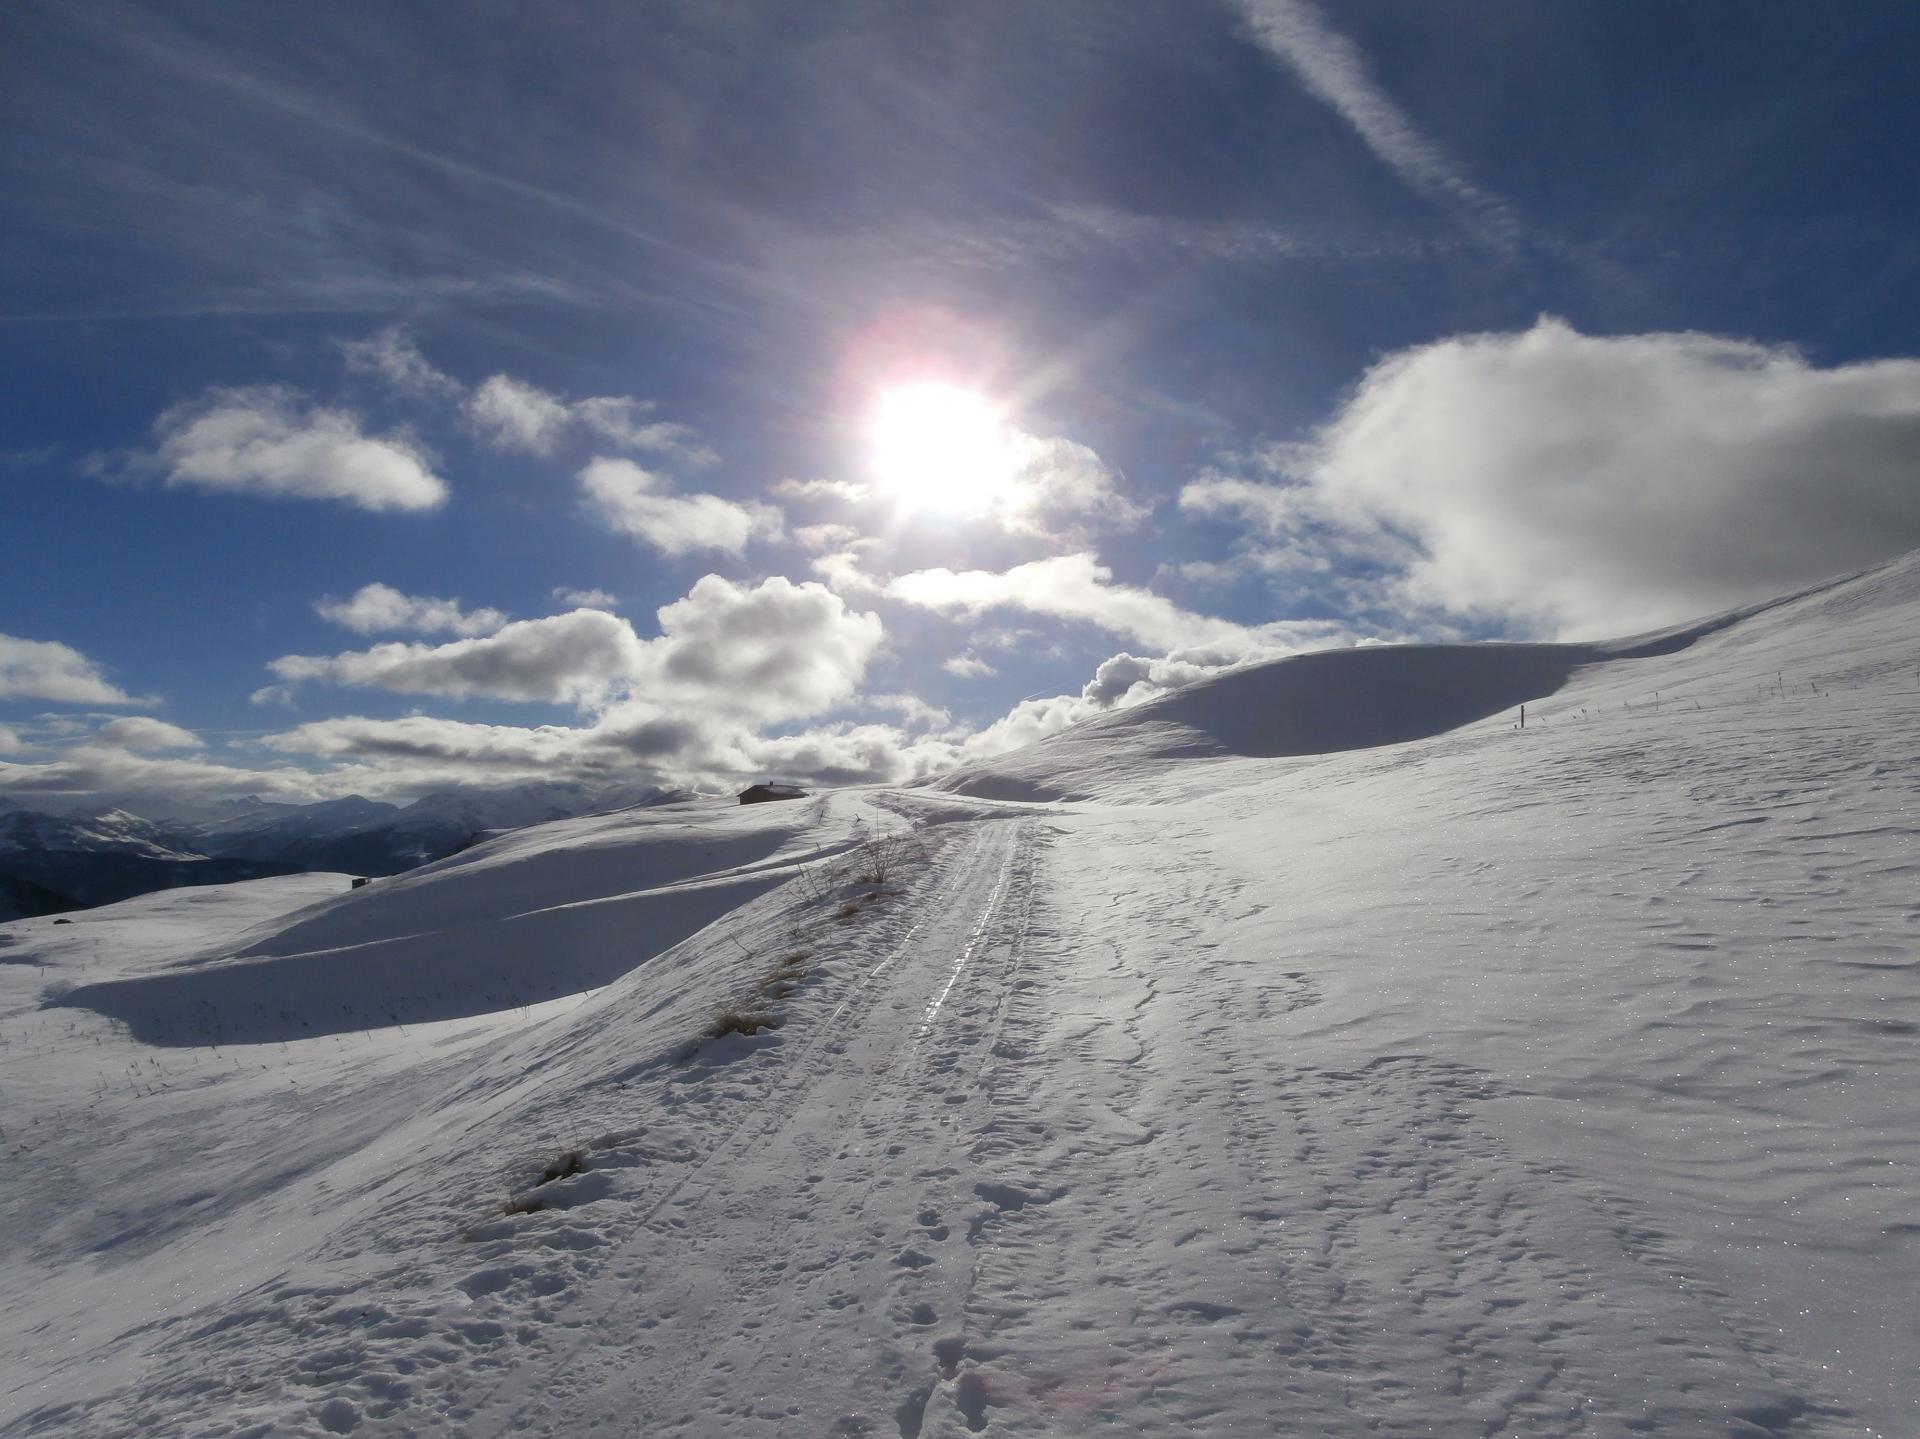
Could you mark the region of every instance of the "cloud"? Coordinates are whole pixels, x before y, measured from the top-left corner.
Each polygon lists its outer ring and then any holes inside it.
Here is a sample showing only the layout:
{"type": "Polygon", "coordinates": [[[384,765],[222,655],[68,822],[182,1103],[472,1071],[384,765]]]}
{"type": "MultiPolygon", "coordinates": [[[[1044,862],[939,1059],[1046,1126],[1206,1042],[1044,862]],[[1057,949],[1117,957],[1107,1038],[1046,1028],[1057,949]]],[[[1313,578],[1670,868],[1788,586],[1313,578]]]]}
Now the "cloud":
{"type": "Polygon", "coordinates": [[[699,580],[684,598],[657,611],[662,636],[649,647],[644,692],[665,700],[679,699],[766,721],[818,714],[853,695],[885,633],[878,615],[850,611],[841,597],[816,582],[795,583],[774,576],[749,589],[713,574],[699,580]]]}
{"type": "Polygon", "coordinates": [[[0,755],[13,755],[25,753],[30,747],[20,736],[17,731],[7,726],[0,725],[0,755]]]}
{"type": "Polygon", "coordinates": [[[1078,695],[1035,697],[1020,701],[1001,719],[965,739],[959,749],[964,760],[988,758],[1033,743],[1101,713],[1140,704],[1169,691],[1214,675],[1295,652],[1292,647],[1280,646],[1268,649],[1190,649],[1155,658],[1122,653],[1103,661],[1078,695]]]}
{"type": "Polygon", "coordinates": [[[1287,66],[1311,94],[1336,111],[1373,153],[1409,186],[1452,212],[1483,240],[1505,250],[1513,248],[1522,229],[1518,218],[1506,202],[1475,184],[1462,166],[1421,130],[1375,82],[1362,52],[1351,40],[1330,28],[1309,0],[1238,0],[1238,5],[1257,43],[1287,66]]]}
{"type": "Polygon", "coordinates": [[[657,610],[660,635],[643,641],[625,619],[594,609],[508,624],[493,634],[436,645],[397,642],[327,657],[289,655],[272,661],[269,669],[284,683],[321,682],[407,694],[573,704],[614,714],[618,701],[630,715],[668,705],[760,723],[815,715],[853,695],[884,635],[878,616],[849,611],[842,599],[821,585],[772,577],[750,588],[710,574],[696,583],[685,597],[657,610]]]}
{"type": "Polygon", "coordinates": [[[1145,519],[1150,510],[1120,494],[1114,472],[1088,447],[1060,437],[1045,438],[1011,430],[1009,442],[1017,463],[1016,473],[994,513],[1007,531],[1057,539],[1084,537],[1093,532],[1131,529],[1145,519]]]}
{"type": "Polygon", "coordinates": [[[786,478],[776,482],[770,487],[771,493],[786,498],[814,500],[833,499],[848,503],[863,503],[871,497],[871,489],[861,482],[843,480],[786,478]]]}
{"type": "Polygon", "coordinates": [[[497,448],[512,449],[535,455],[550,455],[573,419],[570,408],[553,395],[503,374],[491,377],[480,386],[469,400],[468,411],[486,439],[497,448]]]}
{"type": "Polygon", "coordinates": [[[496,631],[509,621],[505,613],[488,607],[464,612],[457,600],[409,595],[377,581],[364,586],[346,601],[324,598],[313,605],[320,617],[360,634],[400,631],[478,636],[496,631]]]}
{"type": "Polygon", "coordinates": [[[202,747],[202,742],[197,735],[181,727],[152,718],[127,716],[111,719],[97,730],[97,739],[102,743],[129,750],[197,749],[202,747]]]}
{"type": "Polygon", "coordinates": [[[762,736],[738,721],[653,712],[610,714],[590,726],[520,728],[418,716],[387,720],[354,716],[313,722],[263,739],[273,749],[352,765],[353,784],[379,793],[399,784],[415,788],[452,782],[498,783],[562,773],[575,779],[636,781],[718,788],[771,774],[812,784],[904,783],[953,765],[959,746],[939,737],[911,738],[893,725],[830,724],[788,735],[762,736]]]}
{"type": "Polygon", "coordinates": [[[783,534],[783,516],[779,508],[758,502],[734,502],[709,494],[675,495],[666,479],[626,460],[597,458],[580,471],[579,482],[590,509],[614,528],[674,557],[702,549],[740,555],[750,540],[777,540],[783,534]]]}
{"type": "Polygon", "coordinates": [[[267,794],[304,802],[327,795],[327,780],[291,766],[266,769],[216,764],[196,759],[153,759],[116,746],[82,746],[65,752],[59,759],[42,763],[17,764],[0,762],[0,791],[16,795],[55,795],[71,799],[106,797],[125,803],[267,794]]]}
{"type": "Polygon", "coordinates": [[[931,704],[914,695],[903,693],[873,693],[862,696],[860,702],[865,708],[892,712],[900,715],[904,724],[942,731],[951,731],[954,723],[952,714],[945,709],[931,704]]]}
{"type": "Polygon", "coordinates": [[[158,442],[150,461],[164,472],[166,485],[285,498],[341,500],[366,510],[421,510],[438,507],[447,497],[447,486],[429,470],[430,457],[410,441],[397,437],[379,438],[362,435],[357,418],[345,411],[307,406],[297,392],[281,387],[213,390],[199,400],[169,409],[154,424],[158,442]]]}
{"type": "Polygon", "coordinates": [[[550,593],[554,600],[577,608],[610,609],[617,608],[619,602],[617,597],[605,590],[596,588],[577,589],[563,586],[554,588],[550,593]]]}
{"type": "Polygon", "coordinates": [[[1086,552],[1034,561],[1003,572],[932,569],[901,575],[885,585],[886,596],[947,614],[976,616],[992,609],[1008,608],[1090,624],[1148,645],[1168,648],[1201,643],[1239,643],[1252,648],[1261,642],[1257,632],[1232,622],[1192,613],[1143,588],[1112,583],[1112,572],[1086,552]]]}
{"type": "Polygon", "coordinates": [[[993,665],[969,651],[960,655],[951,657],[942,663],[942,670],[959,678],[974,678],[992,676],[998,672],[993,665]]]}
{"type": "Polygon", "coordinates": [[[562,726],[521,727],[475,723],[433,716],[416,715],[393,719],[345,716],[302,724],[290,730],[262,737],[262,743],[272,749],[327,759],[351,759],[450,766],[460,770],[507,769],[543,772],[576,765],[583,730],[562,726]]]}
{"type": "Polygon", "coordinates": [[[35,698],[67,703],[122,705],[138,702],[105,679],[98,665],[76,649],[55,641],[36,641],[0,634],[0,699],[35,698]]]}
{"type": "Polygon", "coordinates": [[[695,432],[690,427],[677,423],[645,419],[652,406],[630,398],[620,397],[600,397],[577,401],[572,407],[573,418],[589,432],[620,447],[632,450],[670,454],[687,463],[704,465],[718,462],[717,454],[699,441],[695,432]]]}
{"type": "Polygon", "coordinates": [[[834,592],[844,595],[876,596],[884,592],[884,584],[866,572],[862,565],[859,548],[851,548],[818,556],[810,561],[809,568],[834,592]]]}
{"type": "Polygon", "coordinates": [[[539,456],[551,455],[570,434],[585,434],[626,449],[671,454],[693,464],[711,463],[717,458],[686,425],[647,419],[653,406],[628,397],[597,397],[570,402],[506,374],[496,374],[481,384],[468,400],[468,413],[486,441],[493,446],[539,456]]]}
{"type": "Polygon", "coordinates": [[[402,326],[389,326],[364,339],[340,341],[348,372],[377,378],[399,393],[415,396],[449,396],[462,392],[460,383],[431,364],[419,350],[402,326]]]}
{"type": "Polygon", "coordinates": [[[1500,618],[1535,631],[1590,636],[1650,627],[1737,605],[1920,547],[1920,360],[1892,359],[1820,369],[1790,348],[1688,332],[1591,337],[1549,318],[1525,332],[1457,337],[1403,351],[1377,364],[1311,446],[1281,451],[1269,466],[1283,485],[1204,489],[1195,505],[1234,508],[1260,525],[1313,541],[1313,525],[1352,550],[1371,545],[1398,571],[1401,602],[1500,618]]]}
{"type": "Polygon", "coordinates": [[[821,523],[796,528],[792,533],[793,540],[803,548],[810,551],[835,551],[844,550],[861,537],[859,532],[854,526],[838,523],[821,523]]]}
{"type": "Polygon", "coordinates": [[[982,759],[1005,753],[1039,741],[1099,712],[1099,708],[1078,696],[1060,696],[1021,700],[1002,718],[967,739],[962,748],[965,759],[982,759]]]}
{"type": "Polygon", "coordinates": [[[461,699],[475,697],[588,705],[601,703],[640,672],[642,644],[626,621],[600,611],[583,609],[561,615],[507,624],[491,635],[437,645],[393,642],[330,657],[288,655],[275,660],[268,667],[280,679],[289,683],[318,682],[461,699]]]}
{"type": "Polygon", "coordinates": [[[215,388],[193,401],[170,408],[155,421],[155,450],[131,457],[129,472],[158,471],[168,486],[281,498],[338,500],[372,511],[434,509],[446,500],[448,487],[430,471],[431,458],[411,441],[398,437],[377,438],[362,434],[357,417],[345,411],[310,406],[295,390],[274,386],[235,389],[215,388]]]}

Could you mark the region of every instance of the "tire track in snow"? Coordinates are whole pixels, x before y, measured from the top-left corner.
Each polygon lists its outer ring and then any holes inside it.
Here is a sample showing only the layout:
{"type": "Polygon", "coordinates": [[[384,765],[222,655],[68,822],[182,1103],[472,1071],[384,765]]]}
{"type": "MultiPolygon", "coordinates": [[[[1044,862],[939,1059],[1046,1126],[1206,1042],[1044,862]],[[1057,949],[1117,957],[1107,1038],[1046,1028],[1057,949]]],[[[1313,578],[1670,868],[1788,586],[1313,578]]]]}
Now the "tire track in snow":
{"type": "Polygon", "coordinates": [[[940,1010],[973,957],[995,916],[1008,882],[1017,850],[1010,848],[978,922],[956,960],[946,983],[926,1008],[914,1037],[916,1043],[923,1041],[932,1030],[940,1010]]]}

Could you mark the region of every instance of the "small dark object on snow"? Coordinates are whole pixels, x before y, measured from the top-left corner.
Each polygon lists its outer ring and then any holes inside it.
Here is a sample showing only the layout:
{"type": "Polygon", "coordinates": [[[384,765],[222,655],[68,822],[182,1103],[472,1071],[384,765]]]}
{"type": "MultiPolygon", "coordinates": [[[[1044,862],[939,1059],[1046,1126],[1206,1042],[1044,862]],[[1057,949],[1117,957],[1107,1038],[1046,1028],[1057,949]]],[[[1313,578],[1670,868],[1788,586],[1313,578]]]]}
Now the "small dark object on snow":
{"type": "Polygon", "coordinates": [[[779,783],[770,780],[749,787],[738,794],[739,803],[743,805],[808,797],[807,793],[796,785],[779,783]]]}
{"type": "Polygon", "coordinates": [[[586,1172],[589,1166],[582,1150],[575,1149],[564,1152],[546,1165],[536,1186],[545,1185],[561,1179],[586,1172]]]}
{"type": "Polygon", "coordinates": [[[370,877],[352,877],[351,889],[356,890],[370,884],[370,877]]]}
{"type": "Polygon", "coordinates": [[[62,917],[53,919],[53,924],[71,924],[74,922],[69,918],[62,917]]]}

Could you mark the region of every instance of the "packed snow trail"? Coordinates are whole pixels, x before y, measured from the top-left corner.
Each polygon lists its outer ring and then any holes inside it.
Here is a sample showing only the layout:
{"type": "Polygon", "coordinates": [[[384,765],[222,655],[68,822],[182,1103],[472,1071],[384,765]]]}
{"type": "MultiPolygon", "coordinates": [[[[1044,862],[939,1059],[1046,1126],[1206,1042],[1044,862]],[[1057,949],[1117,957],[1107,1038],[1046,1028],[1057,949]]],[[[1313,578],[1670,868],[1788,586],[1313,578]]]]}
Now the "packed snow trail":
{"type": "Polygon", "coordinates": [[[648,1433],[719,1421],[731,1432],[823,1433],[844,1416],[847,1387],[906,1391],[918,1365],[912,1341],[937,1322],[938,1309],[924,1299],[877,1304],[873,1275],[898,1276],[900,1288],[931,1289],[918,1275],[953,1229],[941,1216],[956,1204],[938,1178],[948,1174],[1024,948],[1023,919],[1034,865],[1035,821],[977,823],[948,842],[920,914],[781,1065],[778,1091],[647,1207],[641,1226],[572,1306],[567,1325],[578,1334],[558,1355],[526,1365],[478,1401],[471,1431],[477,1435],[617,1429],[643,1415],[648,1433]]]}

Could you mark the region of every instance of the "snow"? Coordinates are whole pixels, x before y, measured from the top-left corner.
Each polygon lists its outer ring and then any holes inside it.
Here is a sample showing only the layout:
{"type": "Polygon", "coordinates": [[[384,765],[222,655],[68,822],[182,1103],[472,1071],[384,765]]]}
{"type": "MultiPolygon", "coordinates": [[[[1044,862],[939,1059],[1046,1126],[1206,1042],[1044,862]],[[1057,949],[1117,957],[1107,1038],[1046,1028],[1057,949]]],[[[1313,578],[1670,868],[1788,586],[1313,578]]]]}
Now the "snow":
{"type": "Polygon", "coordinates": [[[929,789],[845,791],[778,806],[695,801],[528,828],[363,890],[317,875],[158,894],[73,916],[0,925],[0,1113],[4,1142],[0,1434],[557,1434],[1910,1435],[1920,1414],[1920,1125],[1920,884],[1920,558],[1774,603],[1614,646],[1388,647],[1251,668],[1077,729],[929,789]],[[726,1010],[776,1024],[708,1039],[726,1010]]]}
{"type": "Polygon", "coordinates": [[[63,817],[15,809],[0,820],[0,856],[51,850],[83,850],[126,854],[154,860],[194,860],[202,857],[182,843],[178,835],[153,822],[123,810],[111,809],[92,816],[63,817]]]}

